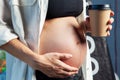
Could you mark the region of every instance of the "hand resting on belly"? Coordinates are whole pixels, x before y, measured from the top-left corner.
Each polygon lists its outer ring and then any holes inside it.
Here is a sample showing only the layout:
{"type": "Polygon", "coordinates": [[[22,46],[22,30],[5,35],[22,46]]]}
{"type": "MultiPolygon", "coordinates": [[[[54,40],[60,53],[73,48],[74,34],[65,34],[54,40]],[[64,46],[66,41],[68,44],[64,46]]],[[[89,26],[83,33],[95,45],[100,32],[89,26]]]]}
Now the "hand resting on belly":
{"type": "Polygon", "coordinates": [[[86,41],[81,41],[81,37],[84,37],[85,38],[84,34],[78,34],[76,29],[74,28],[79,25],[76,20],[72,17],[67,17],[69,18],[59,18],[50,20],[46,20],[45,25],[44,23],[44,27],[40,37],[40,54],[42,54],[52,52],[59,52],[65,54],[63,53],[68,53],[72,54],[72,58],[66,60],[62,59],[62,61],[72,66],[77,67],[81,67],[81,66],[84,61],[86,54],[86,41]]]}

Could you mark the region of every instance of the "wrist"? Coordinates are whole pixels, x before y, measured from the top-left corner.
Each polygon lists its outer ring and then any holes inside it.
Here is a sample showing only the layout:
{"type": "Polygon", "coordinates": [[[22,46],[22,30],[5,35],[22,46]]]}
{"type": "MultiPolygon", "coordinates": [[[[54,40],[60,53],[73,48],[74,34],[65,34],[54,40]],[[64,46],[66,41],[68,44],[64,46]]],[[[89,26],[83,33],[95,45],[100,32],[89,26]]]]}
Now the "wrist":
{"type": "Polygon", "coordinates": [[[28,63],[32,68],[36,70],[40,70],[42,65],[45,63],[43,63],[44,61],[43,62],[44,58],[42,55],[36,53],[32,53],[34,54],[29,57],[30,61],[29,59],[28,63]]]}

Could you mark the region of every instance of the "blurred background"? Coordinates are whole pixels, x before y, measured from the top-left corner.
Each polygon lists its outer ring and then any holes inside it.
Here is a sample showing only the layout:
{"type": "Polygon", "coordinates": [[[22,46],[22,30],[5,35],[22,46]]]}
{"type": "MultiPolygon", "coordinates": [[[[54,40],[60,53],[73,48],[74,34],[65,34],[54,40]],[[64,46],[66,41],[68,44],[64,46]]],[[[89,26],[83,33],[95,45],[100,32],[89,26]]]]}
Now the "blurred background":
{"type": "Polygon", "coordinates": [[[6,58],[5,51],[1,50],[0,51],[0,80],[6,80],[6,58]]]}

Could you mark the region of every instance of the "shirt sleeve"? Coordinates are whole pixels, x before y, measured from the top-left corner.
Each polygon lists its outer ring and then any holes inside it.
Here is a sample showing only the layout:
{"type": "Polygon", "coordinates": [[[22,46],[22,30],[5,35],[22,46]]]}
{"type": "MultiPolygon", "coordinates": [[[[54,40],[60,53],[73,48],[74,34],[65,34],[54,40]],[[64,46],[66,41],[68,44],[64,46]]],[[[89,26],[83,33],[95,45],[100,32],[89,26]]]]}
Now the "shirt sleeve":
{"type": "Polygon", "coordinates": [[[8,42],[13,39],[18,37],[14,32],[12,25],[11,15],[10,8],[8,4],[9,1],[7,0],[0,0],[0,46],[7,43],[8,42]]]}

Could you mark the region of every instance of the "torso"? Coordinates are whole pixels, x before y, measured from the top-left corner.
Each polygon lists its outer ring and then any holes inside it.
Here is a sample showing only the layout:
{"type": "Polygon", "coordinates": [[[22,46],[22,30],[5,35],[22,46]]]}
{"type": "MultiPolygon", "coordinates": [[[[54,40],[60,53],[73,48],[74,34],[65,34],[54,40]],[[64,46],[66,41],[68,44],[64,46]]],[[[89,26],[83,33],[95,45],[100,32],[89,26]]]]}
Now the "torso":
{"type": "MultiPolygon", "coordinates": [[[[80,27],[75,18],[76,17],[64,17],[62,18],[58,18],[47,20],[46,21],[42,32],[40,38],[40,54],[46,54],[44,53],[54,52],[69,53],[73,55],[73,57],[71,59],[67,60],[62,60],[66,63],[72,66],[76,67],[80,67],[84,61],[86,54],[86,41],[82,42],[84,41],[81,42],[80,38],[76,32],[75,29],[75,27],[80,27]]],[[[84,35],[83,33],[82,35],[84,35]]]]}
{"type": "MultiPolygon", "coordinates": [[[[83,33],[81,32],[79,36],[77,32],[75,27],[80,27],[78,23],[75,18],[77,16],[82,12],[83,8],[83,4],[82,0],[49,0],[49,3],[47,15],[45,23],[40,37],[40,53],[38,54],[44,54],[52,52],[60,52],[62,54],[66,53],[71,54],[72,54],[72,58],[65,60],[61,60],[71,66],[79,68],[82,64],[84,61],[86,54],[86,47],[87,49],[85,37],[83,33]]],[[[51,78],[46,75],[43,73],[39,71],[36,71],[36,76],[37,80],[57,80],[59,79],[57,78],[51,78]]],[[[70,77],[61,79],[61,77],[59,80],[73,80],[73,78],[71,75],[70,77]]]]}

